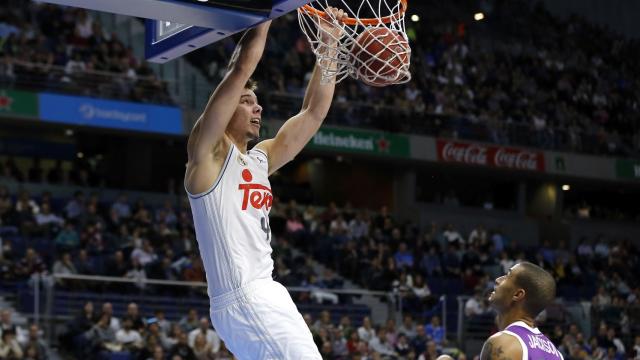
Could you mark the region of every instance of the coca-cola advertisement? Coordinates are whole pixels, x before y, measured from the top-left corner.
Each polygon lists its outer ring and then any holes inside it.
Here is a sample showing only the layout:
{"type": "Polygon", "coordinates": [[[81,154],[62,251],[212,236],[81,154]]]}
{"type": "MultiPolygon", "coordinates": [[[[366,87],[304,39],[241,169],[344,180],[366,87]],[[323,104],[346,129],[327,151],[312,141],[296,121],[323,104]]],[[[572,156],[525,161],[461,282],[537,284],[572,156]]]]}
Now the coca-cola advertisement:
{"type": "Polygon", "coordinates": [[[484,166],[522,170],[539,171],[544,171],[544,154],[538,151],[476,143],[470,143],[455,141],[437,140],[437,146],[438,160],[445,162],[452,162],[484,166]]]}

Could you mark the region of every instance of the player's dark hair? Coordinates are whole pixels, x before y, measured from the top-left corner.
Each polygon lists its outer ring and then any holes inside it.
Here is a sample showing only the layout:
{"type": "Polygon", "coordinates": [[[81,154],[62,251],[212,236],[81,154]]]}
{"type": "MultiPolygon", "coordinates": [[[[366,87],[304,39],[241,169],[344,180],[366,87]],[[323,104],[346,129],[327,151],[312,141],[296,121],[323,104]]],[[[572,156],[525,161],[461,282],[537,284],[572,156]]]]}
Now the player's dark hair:
{"type": "Polygon", "coordinates": [[[535,317],[547,307],[555,299],[556,289],[556,285],[554,277],[542,268],[534,264],[527,262],[523,262],[518,264],[521,270],[517,272],[514,282],[516,286],[525,290],[525,298],[523,304],[524,309],[530,316],[535,317]]]}
{"type": "Polygon", "coordinates": [[[258,82],[251,78],[246,82],[246,83],[244,87],[246,89],[253,91],[257,90],[258,86],[258,82]]]}

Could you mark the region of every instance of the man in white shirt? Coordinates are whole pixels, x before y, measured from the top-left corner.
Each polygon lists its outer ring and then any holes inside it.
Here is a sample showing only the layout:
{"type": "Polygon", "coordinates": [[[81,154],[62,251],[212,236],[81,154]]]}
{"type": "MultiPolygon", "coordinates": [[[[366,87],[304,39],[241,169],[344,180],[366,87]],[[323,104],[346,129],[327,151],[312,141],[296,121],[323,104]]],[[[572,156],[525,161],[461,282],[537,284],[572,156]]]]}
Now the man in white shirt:
{"type": "Polygon", "coordinates": [[[465,240],[458,231],[452,224],[448,224],[445,230],[442,235],[446,239],[447,243],[452,244],[456,243],[460,244],[464,244],[465,240]]]}
{"type": "Polygon", "coordinates": [[[386,331],[384,327],[380,326],[377,331],[377,334],[369,341],[369,345],[371,349],[372,349],[378,353],[383,356],[390,356],[394,357],[398,355],[397,354],[387,340],[386,331]]]}
{"type": "Polygon", "coordinates": [[[468,242],[470,246],[476,243],[482,243],[486,241],[487,237],[487,232],[483,225],[479,225],[479,226],[472,230],[472,231],[469,236],[468,241],[468,242]]]}
{"type": "Polygon", "coordinates": [[[122,328],[116,332],[116,341],[123,346],[123,348],[128,350],[139,349],[143,348],[143,343],[142,338],[140,334],[137,330],[132,329],[132,320],[128,318],[124,318],[122,322],[122,328]]]}
{"type": "Polygon", "coordinates": [[[141,248],[137,248],[132,251],[131,255],[131,259],[135,259],[141,264],[139,265],[145,266],[153,261],[157,260],[157,255],[154,250],[149,240],[145,239],[141,248]]]}
{"type": "Polygon", "coordinates": [[[487,310],[485,306],[483,296],[483,292],[482,288],[476,288],[475,291],[474,296],[467,300],[465,304],[465,315],[468,317],[473,317],[480,316],[486,314],[487,310]]]}
{"type": "Polygon", "coordinates": [[[50,205],[47,203],[42,203],[42,211],[36,214],[35,217],[36,222],[39,226],[43,226],[51,224],[61,226],[63,225],[64,221],[62,218],[51,212],[50,205]]]}
{"type": "Polygon", "coordinates": [[[220,348],[220,339],[216,332],[210,327],[209,320],[207,317],[202,317],[200,320],[199,327],[189,332],[188,337],[188,343],[189,347],[194,348],[195,340],[198,334],[203,334],[206,340],[207,344],[211,345],[213,353],[217,353],[220,348]]]}
{"type": "Polygon", "coordinates": [[[120,321],[118,318],[113,315],[113,307],[111,303],[107,302],[102,305],[102,313],[106,314],[108,315],[110,320],[109,325],[109,326],[116,334],[118,330],[120,330],[121,325],[120,321]]]}
{"type": "Polygon", "coordinates": [[[375,336],[375,332],[371,325],[371,321],[369,317],[367,316],[363,318],[363,326],[359,327],[357,331],[359,338],[363,341],[367,343],[375,336]]]}

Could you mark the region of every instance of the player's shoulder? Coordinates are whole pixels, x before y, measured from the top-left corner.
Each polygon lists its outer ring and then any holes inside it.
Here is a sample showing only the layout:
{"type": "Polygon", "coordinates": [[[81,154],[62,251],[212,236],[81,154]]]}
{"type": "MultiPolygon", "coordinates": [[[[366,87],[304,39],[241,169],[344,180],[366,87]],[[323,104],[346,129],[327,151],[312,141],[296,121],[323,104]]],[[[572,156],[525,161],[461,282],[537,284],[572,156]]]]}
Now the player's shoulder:
{"type": "Polygon", "coordinates": [[[483,346],[480,359],[483,360],[518,360],[522,359],[523,350],[519,340],[516,336],[507,332],[502,331],[496,333],[487,339],[487,340],[483,346]]]}
{"type": "Polygon", "coordinates": [[[268,156],[271,150],[272,144],[273,146],[274,139],[266,139],[259,142],[259,143],[254,146],[252,150],[256,150],[261,152],[268,156]]]}
{"type": "Polygon", "coordinates": [[[268,170],[269,160],[268,149],[265,148],[261,146],[258,146],[262,143],[258,144],[248,151],[248,155],[257,162],[260,167],[263,167],[268,170]]]}

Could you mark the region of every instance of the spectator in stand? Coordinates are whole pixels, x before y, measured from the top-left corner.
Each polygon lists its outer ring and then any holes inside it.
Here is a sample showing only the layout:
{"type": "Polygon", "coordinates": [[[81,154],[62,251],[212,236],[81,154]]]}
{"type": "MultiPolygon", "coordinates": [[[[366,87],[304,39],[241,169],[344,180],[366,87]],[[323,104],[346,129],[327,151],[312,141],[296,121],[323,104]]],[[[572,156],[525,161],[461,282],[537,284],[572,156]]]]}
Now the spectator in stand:
{"type": "Polygon", "coordinates": [[[379,326],[376,331],[375,336],[373,336],[369,342],[369,345],[372,350],[383,356],[396,357],[397,355],[394,349],[394,346],[388,342],[387,337],[387,331],[385,327],[379,326]]]}
{"type": "MultiPolygon", "coordinates": [[[[78,274],[78,273],[72,261],[70,253],[66,252],[54,263],[52,271],[54,275],[74,275],[78,274]]],[[[56,279],[58,285],[62,286],[63,288],[68,287],[72,287],[73,281],[66,280],[60,279],[56,279]]]]}
{"type": "Polygon", "coordinates": [[[471,232],[468,239],[468,245],[471,246],[477,244],[485,244],[488,238],[488,235],[484,225],[479,225],[471,231],[471,232]]]}
{"type": "Polygon", "coordinates": [[[96,265],[94,261],[89,257],[87,250],[81,249],[78,253],[77,258],[75,262],[75,267],[79,274],[86,275],[92,275],[96,273],[96,265]]]}
{"type": "Polygon", "coordinates": [[[39,254],[32,248],[27,248],[24,258],[17,264],[16,271],[17,276],[23,278],[23,279],[28,278],[33,274],[46,272],[46,266],[39,254]]]}
{"type": "Polygon", "coordinates": [[[436,342],[432,340],[428,340],[426,344],[426,348],[423,352],[419,353],[417,360],[424,360],[437,359],[440,354],[438,350],[438,348],[436,342]]]}
{"type": "Polygon", "coordinates": [[[84,333],[90,329],[97,320],[94,310],[93,302],[86,302],[83,308],[71,321],[67,323],[67,331],[60,339],[63,348],[70,349],[79,347],[79,343],[84,333]]]}
{"type": "Polygon", "coordinates": [[[398,337],[398,339],[395,345],[395,352],[397,353],[399,357],[406,358],[409,353],[410,353],[411,349],[406,335],[401,333],[398,337]]]}
{"type": "Polygon", "coordinates": [[[462,246],[466,243],[464,239],[458,231],[458,230],[454,228],[453,224],[447,224],[447,225],[444,230],[442,235],[447,243],[448,244],[456,246],[462,246]]]}
{"type": "Polygon", "coordinates": [[[183,317],[179,322],[179,326],[187,333],[191,332],[193,330],[198,328],[199,324],[199,322],[198,313],[196,309],[192,308],[188,312],[187,316],[183,317]]]}
{"type": "Polygon", "coordinates": [[[368,343],[375,335],[375,330],[372,326],[370,318],[366,315],[363,319],[362,326],[360,326],[357,330],[358,335],[360,340],[364,341],[368,343]]]}
{"type": "Polygon", "coordinates": [[[122,328],[116,332],[115,337],[117,343],[121,345],[123,350],[126,350],[135,353],[143,348],[144,344],[143,339],[139,332],[133,328],[133,322],[131,318],[125,317],[122,322],[122,328]]]}
{"type": "Polygon", "coordinates": [[[74,219],[82,215],[85,211],[85,201],[84,194],[80,191],[76,191],[72,199],[66,204],[65,209],[67,219],[74,219]]]}
{"type": "Polygon", "coordinates": [[[174,358],[177,354],[181,359],[186,360],[196,360],[195,354],[194,354],[193,350],[189,347],[187,338],[187,334],[182,331],[180,331],[177,336],[177,342],[172,348],[170,352],[170,358],[174,358]]]}
{"type": "Polygon", "coordinates": [[[43,203],[41,208],[41,212],[37,213],[35,217],[36,224],[40,227],[40,231],[46,234],[53,233],[57,232],[56,229],[63,226],[64,222],[62,218],[55,214],[51,213],[51,208],[49,203],[43,203]]]}
{"type": "Polygon", "coordinates": [[[344,336],[342,330],[337,327],[333,329],[332,335],[331,352],[334,357],[339,358],[343,358],[348,356],[347,341],[344,336]]]}
{"type": "Polygon", "coordinates": [[[113,314],[113,305],[109,302],[106,302],[102,304],[102,306],[101,310],[102,310],[101,314],[107,314],[109,322],[109,327],[114,331],[112,332],[117,333],[121,328],[121,323],[120,319],[113,314]]]}
{"type": "Polygon", "coordinates": [[[216,332],[211,328],[209,319],[206,317],[202,317],[199,321],[199,327],[193,330],[188,333],[188,343],[191,348],[194,348],[196,339],[199,336],[203,336],[208,347],[210,348],[212,353],[217,353],[220,349],[220,339],[216,332]]]}
{"type": "Polygon", "coordinates": [[[362,211],[357,212],[354,218],[350,220],[349,225],[349,234],[351,238],[356,240],[364,238],[369,235],[370,227],[370,222],[367,217],[366,212],[362,211]]]}
{"type": "Polygon", "coordinates": [[[417,354],[423,353],[426,349],[427,342],[429,339],[429,337],[425,331],[425,326],[417,323],[416,328],[416,335],[411,341],[411,345],[417,354]]]}
{"type": "Polygon", "coordinates": [[[605,307],[610,306],[612,302],[611,295],[607,292],[605,288],[601,286],[601,287],[598,288],[598,292],[597,293],[592,300],[592,305],[595,307],[605,307]]]}
{"type": "Polygon", "coordinates": [[[444,339],[445,335],[444,330],[440,324],[440,318],[437,316],[433,316],[430,323],[425,326],[425,332],[428,337],[435,342],[438,346],[442,346],[446,340],[444,339]]]}
{"type": "Polygon", "coordinates": [[[149,240],[143,240],[142,247],[134,249],[131,254],[131,259],[137,261],[143,268],[149,264],[158,260],[158,257],[149,240]]]}
{"type": "Polygon", "coordinates": [[[123,219],[127,219],[132,216],[131,215],[131,208],[128,202],[128,197],[124,194],[120,194],[117,199],[113,204],[111,208],[111,209],[115,211],[118,217],[119,218],[123,219]]]}
{"type": "Polygon", "coordinates": [[[427,254],[421,259],[420,263],[420,267],[423,272],[428,276],[435,276],[442,275],[443,273],[440,257],[437,253],[436,246],[430,246],[427,254]]]}
{"type": "Polygon", "coordinates": [[[118,351],[121,347],[117,345],[115,333],[109,325],[109,315],[105,314],[102,314],[97,322],[90,330],[85,333],[85,337],[87,341],[87,347],[83,349],[85,355],[93,359],[106,359],[112,351],[118,351]]]}
{"type": "Polygon", "coordinates": [[[6,330],[2,332],[0,339],[0,359],[21,359],[23,356],[23,352],[21,347],[16,339],[16,333],[12,330],[6,330]]]}
{"type": "Polygon", "coordinates": [[[413,255],[408,249],[406,243],[402,242],[398,245],[398,249],[394,256],[396,264],[399,268],[413,268],[414,264],[414,260],[413,255]]]}
{"type": "Polygon", "coordinates": [[[192,349],[197,360],[215,360],[216,356],[211,344],[207,342],[205,336],[202,334],[198,334],[195,339],[192,349]]]}
{"type": "Polygon", "coordinates": [[[127,309],[126,313],[123,318],[124,321],[124,319],[128,319],[132,321],[132,325],[133,329],[143,329],[145,324],[139,311],[139,308],[137,304],[133,302],[132,302],[127,305],[127,309]]]}
{"type": "Polygon", "coordinates": [[[406,335],[408,341],[410,341],[414,339],[417,335],[416,326],[414,322],[413,317],[410,315],[406,314],[404,316],[402,325],[398,328],[398,333],[406,335]]]}
{"type": "Polygon", "coordinates": [[[80,243],[80,239],[75,227],[74,223],[70,221],[66,221],[63,228],[56,236],[54,242],[56,246],[60,249],[64,251],[69,251],[74,250],[78,247],[80,243]]]}
{"type": "Polygon", "coordinates": [[[488,310],[486,304],[486,300],[484,294],[484,289],[481,287],[476,287],[474,291],[474,295],[466,301],[464,310],[466,316],[470,318],[474,318],[482,316],[487,314],[488,310]]]}
{"type": "Polygon", "coordinates": [[[130,279],[135,280],[134,286],[137,290],[144,291],[147,287],[146,283],[142,281],[147,280],[146,270],[142,265],[137,258],[132,258],[131,263],[132,265],[125,275],[126,278],[130,279]]]}
{"type": "Polygon", "coordinates": [[[442,263],[444,272],[445,275],[451,277],[457,277],[461,274],[460,265],[460,259],[458,254],[457,254],[453,245],[447,245],[447,251],[443,257],[442,263]]]}

